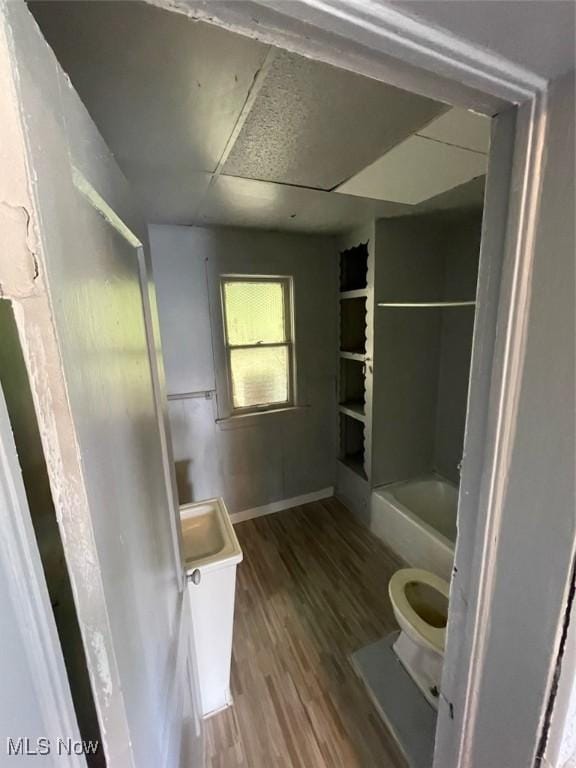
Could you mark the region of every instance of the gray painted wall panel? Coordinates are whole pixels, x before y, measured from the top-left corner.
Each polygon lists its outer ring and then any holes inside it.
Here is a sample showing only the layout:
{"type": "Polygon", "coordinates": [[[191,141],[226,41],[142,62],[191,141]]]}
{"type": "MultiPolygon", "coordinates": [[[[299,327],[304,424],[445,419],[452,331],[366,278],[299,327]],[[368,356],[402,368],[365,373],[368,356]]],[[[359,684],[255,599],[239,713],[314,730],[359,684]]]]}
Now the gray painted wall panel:
{"type": "MultiPolygon", "coordinates": [[[[380,308],[375,309],[373,481],[377,485],[418,476],[435,470],[456,483],[459,479],[458,467],[462,454],[474,318],[474,308],[419,309],[415,308],[380,308]]],[[[481,217],[479,213],[448,217],[437,215],[378,221],[376,233],[376,302],[393,301],[475,300],[479,252],[481,217]]]]}
{"type": "Polygon", "coordinates": [[[335,422],[336,392],[336,253],[332,239],[255,231],[190,227],[154,226],[150,228],[154,272],[157,285],[163,346],[171,363],[168,380],[216,382],[218,399],[172,400],[169,407],[181,503],[222,494],[232,513],[318,490],[333,485],[336,448],[335,422]],[[219,287],[220,273],[242,273],[294,275],[298,409],[282,413],[260,414],[240,420],[217,421],[228,415],[219,287]],[[204,264],[208,269],[212,347],[205,331],[209,313],[205,294],[194,282],[203,282],[204,264]],[[200,328],[195,340],[190,341],[190,328],[200,328]],[[214,350],[215,365],[206,349],[214,350]]]}
{"type": "Polygon", "coordinates": [[[163,348],[168,394],[178,394],[215,389],[212,343],[210,324],[206,264],[204,254],[197,251],[187,235],[189,229],[182,227],[150,227],[150,244],[154,258],[154,278],[156,285],[162,339],[178,338],[178,344],[166,343],[163,348]]]}
{"type": "MultiPolygon", "coordinates": [[[[434,455],[434,468],[442,475],[455,482],[459,482],[458,466],[462,458],[475,312],[473,307],[467,308],[448,308],[442,312],[441,326],[440,355],[438,363],[438,393],[436,411],[434,455]]],[[[481,213],[447,223],[444,233],[445,262],[443,295],[446,299],[463,300],[474,300],[476,295],[481,229],[481,213]]]]}
{"type": "MultiPolygon", "coordinates": [[[[441,312],[435,309],[405,309],[375,307],[373,462],[373,484],[379,485],[420,475],[430,471],[433,465],[435,416],[436,409],[441,312]]],[[[376,228],[376,261],[375,302],[390,301],[418,301],[437,300],[442,293],[444,262],[436,247],[436,230],[427,217],[407,220],[379,221],[376,228]]]]}

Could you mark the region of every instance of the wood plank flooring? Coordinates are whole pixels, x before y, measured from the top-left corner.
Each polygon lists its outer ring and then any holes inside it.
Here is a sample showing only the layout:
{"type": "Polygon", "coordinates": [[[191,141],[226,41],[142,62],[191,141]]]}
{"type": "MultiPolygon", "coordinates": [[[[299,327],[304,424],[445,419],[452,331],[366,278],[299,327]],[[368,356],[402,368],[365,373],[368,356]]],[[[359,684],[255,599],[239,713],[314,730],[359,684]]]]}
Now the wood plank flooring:
{"type": "Polygon", "coordinates": [[[232,673],[233,707],[206,721],[207,767],[212,768],[339,768],[405,768],[406,763],[378,715],[350,662],[351,652],[388,634],[396,627],[387,592],[389,577],[402,565],[368,530],[356,523],[351,513],[334,498],[237,524],[236,531],[245,556],[238,570],[232,673]]]}

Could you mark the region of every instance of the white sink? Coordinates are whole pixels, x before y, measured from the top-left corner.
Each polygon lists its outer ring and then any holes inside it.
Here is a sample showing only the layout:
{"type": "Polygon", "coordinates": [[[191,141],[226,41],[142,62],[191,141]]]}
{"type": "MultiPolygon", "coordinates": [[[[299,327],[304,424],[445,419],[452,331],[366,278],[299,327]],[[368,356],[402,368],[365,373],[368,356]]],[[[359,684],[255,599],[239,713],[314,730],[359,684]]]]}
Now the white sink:
{"type": "Polygon", "coordinates": [[[222,498],[216,498],[197,503],[180,506],[180,513],[184,561],[186,572],[190,573],[194,569],[202,567],[203,571],[222,566],[236,564],[242,560],[242,553],[228,513],[222,498]]]}

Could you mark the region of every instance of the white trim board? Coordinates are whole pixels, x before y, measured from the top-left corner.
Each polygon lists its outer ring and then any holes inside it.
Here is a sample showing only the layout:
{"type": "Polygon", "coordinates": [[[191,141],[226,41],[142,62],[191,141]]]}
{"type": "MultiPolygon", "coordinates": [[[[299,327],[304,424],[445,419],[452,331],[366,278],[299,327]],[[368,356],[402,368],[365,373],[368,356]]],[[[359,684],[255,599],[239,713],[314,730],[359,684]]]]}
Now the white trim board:
{"type": "Polygon", "coordinates": [[[334,496],[334,487],[330,486],[321,490],[274,502],[261,506],[230,514],[230,518],[233,524],[235,524],[255,518],[275,513],[334,496]]]}

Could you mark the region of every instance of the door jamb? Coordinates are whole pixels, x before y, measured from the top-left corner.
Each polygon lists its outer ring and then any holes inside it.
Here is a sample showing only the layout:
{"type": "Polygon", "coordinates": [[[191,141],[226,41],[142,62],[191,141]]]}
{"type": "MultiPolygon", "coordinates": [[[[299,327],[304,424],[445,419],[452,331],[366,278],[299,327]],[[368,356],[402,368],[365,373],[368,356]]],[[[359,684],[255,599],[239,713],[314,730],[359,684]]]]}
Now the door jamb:
{"type": "MultiPolygon", "coordinates": [[[[61,648],[24,487],[5,399],[0,386],[0,530],[0,559],[5,563],[5,571],[10,584],[11,601],[18,609],[17,614],[26,657],[36,689],[37,698],[46,729],[44,735],[54,748],[59,738],[70,738],[79,743],[81,739],[61,648]]],[[[67,763],[73,768],[86,768],[86,758],[82,755],[71,754],[67,763]]],[[[22,734],[11,734],[16,739],[22,734]]]]}
{"type": "Polygon", "coordinates": [[[547,82],[538,75],[476,45],[433,27],[391,6],[371,0],[260,0],[213,3],[200,0],[147,0],[155,5],[216,25],[272,45],[445,102],[492,116],[501,114],[493,129],[492,154],[503,155],[510,166],[506,211],[490,203],[503,179],[494,166],[488,176],[481,253],[484,274],[480,275],[471,376],[483,366],[485,388],[471,387],[464,450],[464,461],[459,508],[459,528],[467,524],[470,534],[469,560],[459,556],[464,545],[459,535],[452,589],[459,592],[467,609],[450,615],[445,667],[451,665],[452,688],[459,701],[441,698],[434,766],[445,768],[465,767],[476,737],[475,720],[494,585],[496,552],[517,415],[525,350],[547,124],[547,82]],[[486,371],[486,344],[492,352],[490,371],[486,371]],[[493,280],[495,268],[501,281],[493,280]]]}

